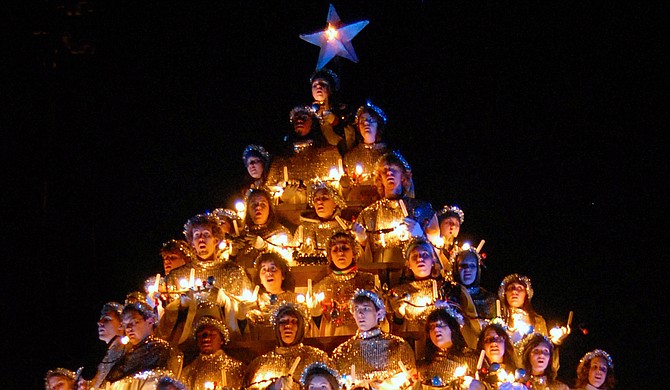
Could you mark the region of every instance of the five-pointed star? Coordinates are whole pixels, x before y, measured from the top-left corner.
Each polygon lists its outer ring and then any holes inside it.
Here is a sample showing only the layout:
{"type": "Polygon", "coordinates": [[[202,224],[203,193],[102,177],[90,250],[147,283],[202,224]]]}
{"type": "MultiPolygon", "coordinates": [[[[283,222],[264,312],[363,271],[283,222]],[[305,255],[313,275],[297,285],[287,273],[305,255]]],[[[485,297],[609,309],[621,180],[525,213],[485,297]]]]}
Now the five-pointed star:
{"type": "Polygon", "coordinates": [[[347,25],[343,25],[333,5],[330,4],[327,20],[328,25],[326,30],[310,34],[301,34],[300,38],[313,44],[321,47],[317,64],[316,69],[320,69],[336,56],[340,56],[348,59],[354,62],[359,62],[351,42],[351,40],[370,22],[366,20],[347,25]]]}

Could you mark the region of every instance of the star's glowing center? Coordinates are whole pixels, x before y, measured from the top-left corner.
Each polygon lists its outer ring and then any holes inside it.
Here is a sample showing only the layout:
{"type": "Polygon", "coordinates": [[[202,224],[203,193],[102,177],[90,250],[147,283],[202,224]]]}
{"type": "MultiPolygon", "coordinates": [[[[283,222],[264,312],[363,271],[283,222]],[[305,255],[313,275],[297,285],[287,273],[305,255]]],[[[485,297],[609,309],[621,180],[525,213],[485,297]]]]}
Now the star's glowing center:
{"type": "Polygon", "coordinates": [[[329,24],[325,32],[326,32],[327,38],[330,41],[338,38],[338,31],[333,25],[329,24]]]}

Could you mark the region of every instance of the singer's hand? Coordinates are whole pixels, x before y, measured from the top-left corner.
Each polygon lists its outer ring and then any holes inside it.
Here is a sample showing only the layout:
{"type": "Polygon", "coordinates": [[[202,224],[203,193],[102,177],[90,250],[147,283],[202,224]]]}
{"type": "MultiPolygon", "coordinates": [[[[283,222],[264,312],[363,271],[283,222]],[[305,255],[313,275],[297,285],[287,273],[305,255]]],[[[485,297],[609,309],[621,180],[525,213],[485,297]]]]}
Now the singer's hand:
{"type": "Polygon", "coordinates": [[[360,223],[356,222],[354,222],[351,228],[351,230],[354,234],[356,238],[357,241],[363,246],[364,246],[367,240],[367,234],[365,228],[360,223]]]}
{"type": "Polygon", "coordinates": [[[407,225],[407,229],[410,234],[414,237],[420,237],[424,236],[424,233],[419,222],[409,217],[405,217],[403,221],[403,223],[407,225]]]}

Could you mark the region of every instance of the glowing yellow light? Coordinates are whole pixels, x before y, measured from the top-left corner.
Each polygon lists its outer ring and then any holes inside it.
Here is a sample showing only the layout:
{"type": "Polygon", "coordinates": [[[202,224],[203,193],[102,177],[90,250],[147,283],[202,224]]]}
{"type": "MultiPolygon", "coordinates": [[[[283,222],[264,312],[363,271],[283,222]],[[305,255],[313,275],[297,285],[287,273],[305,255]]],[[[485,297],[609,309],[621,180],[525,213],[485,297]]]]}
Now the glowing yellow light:
{"type": "Polygon", "coordinates": [[[462,247],[462,250],[469,250],[470,248],[470,243],[466,242],[465,242],[462,247]]]}
{"type": "Polygon", "coordinates": [[[301,304],[305,302],[305,296],[301,294],[298,294],[296,297],[296,301],[301,304]]]}
{"type": "Polygon", "coordinates": [[[457,377],[461,377],[465,375],[467,368],[466,366],[458,366],[454,371],[454,375],[457,377]]]}
{"type": "Polygon", "coordinates": [[[325,294],[322,292],[318,293],[316,295],[318,301],[323,301],[325,298],[325,294]]]}
{"type": "Polygon", "coordinates": [[[520,334],[524,334],[524,335],[529,333],[531,329],[531,327],[530,325],[522,321],[517,325],[515,321],[515,325],[518,330],[520,334]]]}
{"type": "Polygon", "coordinates": [[[558,338],[562,336],[563,335],[563,331],[560,328],[556,326],[557,327],[553,327],[550,331],[551,338],[558,338]]]}
{"type": "Polygon", "coordinates": [[[331,25],[329,24],[325,32],[326,32],[327,38],[329,40],[337,39],[338,37],[338,30],[331,25]]]}
{"type": "Polygon", "coordinates": [[[204,389],[207,390],[214,390],[215,388],[215,386],[213,382],[205,382],[204,385],[204,389]]]}
{"type": "Polygon", "coordinates": [[[504,369],[500,369],[497,373],[497,377],[499,382],[506,382],[508,378],[508,374],[507,373],[504,369]]]}
{"type": "Polygon", "coordinates": [[[337,168],[335,167],[331,167],[329,171],[329,178],[332,180],[338,180],[339,178],[339,172],[337,168]]]}
{"type": "Polygon", "coordinates": [[[240,300],[249,302],[250,301],[252,300],[252,293],[250,290],[246,289],[245,288],[240,298],[240,300]]]}
{"type": "Polygon", "coordinates": [[[288,237],[285,233],[281,233],[276,236],[277,238],[277,242],[278,244],[283,246],[287,244],[288,242],[288,237]]]}
{"type": "Polygon", "coordinates": [[[189,287],[188,282],[185,278],[183,278],[179,280],[179,285],[182,290],[184,290],[188,288],[189,287]]]}
{"type": "Polygon", "coordinates": [[[124,345],[128,344],[129,340],[129,337],[127,336],[123,336],[121,339],[121,343],[124,345]]]}
{"type": "Polygon", "coordinates": [[[360,176],[363,172],[363,168],[362,164],[358,163],[357,163],[355,167],[355,172],[357,176],[360,176]]]}
{"type": "Polygon", "coordinates": [[[470,376],[464,376],[463,381],[464,388],[470,388],[472,382],[474,378],[470,376]]]}

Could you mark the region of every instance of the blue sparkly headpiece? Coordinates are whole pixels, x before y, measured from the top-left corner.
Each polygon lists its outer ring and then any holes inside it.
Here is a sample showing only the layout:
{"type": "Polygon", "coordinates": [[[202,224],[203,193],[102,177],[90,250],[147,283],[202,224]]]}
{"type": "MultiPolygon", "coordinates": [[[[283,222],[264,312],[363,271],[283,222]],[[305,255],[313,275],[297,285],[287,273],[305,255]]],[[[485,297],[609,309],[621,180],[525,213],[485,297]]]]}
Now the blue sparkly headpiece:
{"type": "Polygon", "coordinates": [[[45,376],[45,389],[48,390],[50,389],[48,381],[50,377],[57,376],[61,376],[66,377],[73,381],[76,379],[76,373],[73,371],[63,368],[58,368],[54,369],[48,370],[45,376]]]}
{"type": "Polygon", "coordinates": [[[197,333],[201,331],[204,327],[211,326],[216,328],[220,332],[222,336],[222,340],[224,345],[228,344],[230,340],[230,334],[228,329],[223,322],[213,317],[209,316],[204,316],[200,318],[195,326],[193,326],[193,338],[197,340],[197,333]]]}
{"type": "Polygon", "coordinates": [[[450,216],[453,216],[459,219],[460,224],[462,225],[464,221],[464,213],[458,206],[454,206],[444,205],[442,209],[437,212],[438,220],[443,221],[441,220],[450,216]]]}
{"type": "Polygon", "coordinates": [[[347,206],[345,201],[338,190],[328,183],[324,181],[318,179],[314,179],[311,183],[309,189],[308,201],[309,207],[314,208],[314,197],[317,191],[322,190],[326,190],[330,195],[337,206],[342,210],[346,209],[347,206]]]}
{"type": "Polygon", "coordinates": [[[382,119],[383,125],[386,125],[387,121],[387,117],[384,111],[379,107],[375,105],[368,99],[367,101],[366,99],[366,104],[363,106],[359,107],[356,113],[356,122],[358,122],[361,115],[368,109],[369,109],[373,111],[382,119]]]}
{"type": "Polygon", "coordinates": [[[525,276],[517,274],[512,274],[505,277],[499,286],[498,295],[501,301],[505,302],[505,290],[508,284],[514,282],[522,284],[525,287],[528,300],[529,302],[532,298],[534,293],[531,282],[529,278],[525,276]]]}
{"type": "Polygon", "coordinates": [[[596,357],[600,357],[606,360],[609,369],[613,369],[613,362],[611,356],[605,351],[600,349],[596,349],[592,351],[585,354],[580,360],[580,364],[582,364],[596,357]]]}
{"type": "Polygon", "coordinates": [[[340,387],[342,386],[340,374],[338,373],[336,369],[329,366],[323,362],[317,361],[306,366],[302,373],[300,377],[300,382],[302,386],[306,388],[306,383],[307,378],[313,371],[317,370],[321,370],[325,371],[332,376],[337,382],[340,387]]]}
{"type": "Polygon", "coordinates": [[[354,303],[357,298],[362,296],[366,297],[371,300],[377,309],[377,311],[382,311],[382,317],[386,315],[385,305],[383,301],[378,294],[370,290],[358,289],[354,294],[350,302],[350,310],[353,314],[354,310],[354,303]]]}
{"type": "Polygon", "coordinates": [[[177,390],[187,390],[187,387],[181,382],[175,378],[165,375],[167,376],[162,376],[157,382],[157,389],[161,386],[171,385],[175,387],[176,389],[177,390]]]}
{"type": "Polygon", "coordinates": [[[265,168],[266,170],[271,157],[269,152],[262,146],[253,144],[249,144],[251,145],[246,146],[244,150],[242,158],[246,168],[247,164],[247,160],[250,156],[250,153],[255,153],[259,155],[264,161],[265,168]]]}
{"type": "Polygon", "coordinates": [[[305,320],[306,316],[306,306],[291,302],[283,301],[272,311],[270,318],[273,328],[277,329],[278,323],[281,317],[284,313],[288,311],[296,313],[301,317],[305,333],[309,327],[309,323],[305,320]]]}
{"type": "Polygon", "coordinates": [[[398,160],[404,169],[409,173],[412,171],[410,166],[406,159],[401,155],[399,151],[394,150],[383,155],[377,160],[376,164],[375,171],[378,171],[382,165],[382,164],[386,164],[390,162],[397,163],[392,160],[398,160]]]}
{"type": "Polygon", "coordinates": [[[312,73],[309,80],[311,86],[315,79],[319,79],[326,80],[331,88],[331,92],[335,92],[339,91],[340,87],[340,83],[338,75],[330,69],[326,68],[321,68],[312,73]]]}

